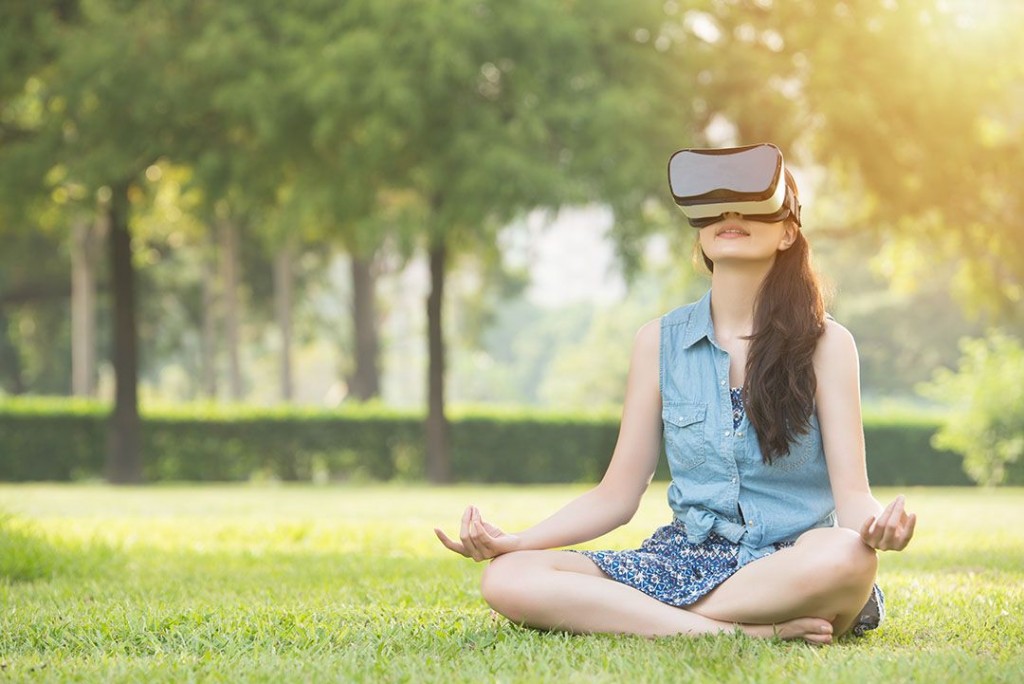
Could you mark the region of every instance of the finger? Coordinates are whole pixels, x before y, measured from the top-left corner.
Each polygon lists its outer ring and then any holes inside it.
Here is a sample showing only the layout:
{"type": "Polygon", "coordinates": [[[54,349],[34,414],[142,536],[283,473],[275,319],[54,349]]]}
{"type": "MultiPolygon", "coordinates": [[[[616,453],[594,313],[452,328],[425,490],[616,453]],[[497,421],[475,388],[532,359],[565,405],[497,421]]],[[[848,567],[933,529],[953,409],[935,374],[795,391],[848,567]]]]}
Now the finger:
{"type": "Polygon", "coordinates": [[[897,540],[899,550],[903,550],[909,543],[913,536],[916,523],[916,514],[910,514],[907,518],[906,522],[902,529],[901,533],[897,540]]]}
{"type": "Polygon", "coordinates": [[[885,524],[878,527],[877,531],[881,533],[879,538],[878,547],[881,550],[891,550],[894,548],[899,531],[899,520],[891,516],[885,524]]]}
{"type": "Polygon", "coordinates": [[[464,512],[460,521],[460,531],[459,535],[463,541],[468,534],[468,531],[471,513],[471,507],[467,507],[464,512]]]}
{"type": "Polygon", "coordinates": [[[877,527],[872,531],[870,532],[868,536],[864,541],[870,547],[875,550],[884,550],[882,547],[882,529],[877,527]]]}
{"type": "Polygon", "coordinates": [[[901,493],[893,502],[893,508],[892,517],[901,521],[905,516],[905,497],[901,493]]]}
{"type": "Polygon", "coordinates": [[[897,500],[892,500],[876,518],[873,531],[883,527],[887,524],[897,500]]]}
{"type": "Polygon", "coordinates": [[[492,534],[488,524],[484,522],[477,511],[474,519],[471,525],[471,536],[475,545],[480,552],[483,558],[492,558],[500,552],[496,549],[496,539],[494,534],[492,534]]]}
{"type": "Polygon", "coordinates": [[[473,506],[471,512],[471,517],[469,527],[469,537],[472,547],[473,559],[477,561],[483,560],[491,556],[486,547],[486,538],[482,533],[481,518],[479,509],[473,506]]]}
{"type": "Polygon", "coordinates": [[[884,548],[888,550],[899,549],[903,530],[906,524],[907,515],[904,510],[903,503],[903,497],[901,496],[894,501],[894,506],[889,518],[882,529],[883,531],[881,542],[884,548]]]}
{"type": "Polygon", "coordinates": [[[876,517],[876,526],[882,525],[885,521],[891,514],[896,502],[895,499],[892,501],[890,501],[876,517]]]}
{"type": "Polygon", "coordinates": [[[434,528],[435,533],[438,538],[445,547],[461,555],[467,555],[463,546],[449,538],[443,531],[438,528],[434,528]]]}
{"type": "Polygon", "coordinates": [[[470,507],[470,515],[468,523],[468,533],[471,537],[475,536],[475,529],[480,520],[480,515],[479,510],[475,507],[470,507]]]}
{"type": "Polygon", "coordinates": [[[469,536],[475,545],[479,547],[484,540],[484,538],[481,532],[482,527],[478,511],[474,510],[471,516],[468,529],[469,536]]]}
{"type": "Polygon", "coordinates": [[[866,538],[870,532],[875,521],[877,516],[869,516],[862,525],[860,529],[860,534],[862,538],[866,538]]]}
{"type": "Polygon", "coordinates": [[[466,551],[466,555],[476,560],[480,560],[480,556],[472,537],[472,528],[474,507],[469,505],[463,515],[462,524],[460,532],[460,538],[466,551]]]}
{"type": "Polygon", "coordinates": [[[860,536],[863,542],[869,546],[873,546],[872,541],[874,536],[872,529],[877,516],[872,516],[866,519],[860,530],[860,536]]]}
{"type": "Polygon", "coordinates": [[[474,521],[474,541],[481,555],[481,560],[488,558],[492,558],[496,553],[493,547],[493,539],[482,526],[479,521],[474,521]]]}
{"type": "Polygon", "coordinates": [[[893,508],[886,526],[897,532],[901,530],[906,521],[907,517],[905,510],[905,497],[899,494],[893,502],[893,508]]]}
{"type": "Polygon", "coordinates": [[[876,548],[883,551],[894,550],[896,533],[892,526],[886,525],[885,527],[879,528],[882,533],[877,545],[876,548]]]}

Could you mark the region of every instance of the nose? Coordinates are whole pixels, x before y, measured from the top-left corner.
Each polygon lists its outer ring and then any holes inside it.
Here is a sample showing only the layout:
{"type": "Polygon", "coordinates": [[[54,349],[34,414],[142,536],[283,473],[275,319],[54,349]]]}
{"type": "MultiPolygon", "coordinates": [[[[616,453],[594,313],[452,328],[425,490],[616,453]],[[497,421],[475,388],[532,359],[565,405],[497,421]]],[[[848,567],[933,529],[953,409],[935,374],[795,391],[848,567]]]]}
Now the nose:
{"type": "Polygon", "coordinates": [[[733,217],[738,218],[742,218],[742,214],[738,212],[733,211],[729,211],[722,214],[723,218],[733,217]]]}

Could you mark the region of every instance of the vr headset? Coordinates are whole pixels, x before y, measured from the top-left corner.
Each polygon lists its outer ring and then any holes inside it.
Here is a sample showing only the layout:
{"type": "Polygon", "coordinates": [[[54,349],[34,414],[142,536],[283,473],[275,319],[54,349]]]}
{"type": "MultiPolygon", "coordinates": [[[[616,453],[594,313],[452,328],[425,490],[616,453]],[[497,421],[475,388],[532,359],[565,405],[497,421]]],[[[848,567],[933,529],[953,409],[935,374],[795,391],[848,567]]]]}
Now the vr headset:
{"type": "Polygon", "coordinates": [[[781,151],[773,144],[763,143],[748,146],[729,148],[685,149],[673,153],[668,164],[668,180],[673,199],[693,227],[700,228],[719,221],[726,212],[737,212],[750,221],[776,222],[792,217],[800,226],[800,205],[793,191],[786,183],[786,169],[781,151]]]}

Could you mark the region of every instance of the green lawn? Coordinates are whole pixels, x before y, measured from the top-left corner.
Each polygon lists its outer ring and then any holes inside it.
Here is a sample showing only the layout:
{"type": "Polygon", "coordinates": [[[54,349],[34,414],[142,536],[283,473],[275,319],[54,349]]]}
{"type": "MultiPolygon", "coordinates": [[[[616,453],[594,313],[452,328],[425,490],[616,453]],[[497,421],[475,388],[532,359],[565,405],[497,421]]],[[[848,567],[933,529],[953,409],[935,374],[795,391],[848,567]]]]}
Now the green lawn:
{"type": "MultiPolygon", "coordinates": [[[[906,553],[883,555],[879,580],[888,595],[889,620],[873,634],[825,648],[736,637],[656,639],[542,633],[519,628],[491,615],[476,589],[482,567],[444,550],[432,535],[436,523],[454,532],[464,504],[474,503],[495,523],[512,530],[538,520],[582,489],[570,487],[470,487],[382,486],[348,487],[200,486],[125,488],[85,485],[0,485],[0,563],[0,681],[565,681],[926,682],[1021,681],[1024,676],[1024,489],[908,489],[908,508],[919,513],[917,536],[906,553]]],[[[668,518],[663,485],[655,484],[635,520],[591,547],[631,547],[668,518]]],[[[883,504],[897,492],[879,490],[883,504]]]]}

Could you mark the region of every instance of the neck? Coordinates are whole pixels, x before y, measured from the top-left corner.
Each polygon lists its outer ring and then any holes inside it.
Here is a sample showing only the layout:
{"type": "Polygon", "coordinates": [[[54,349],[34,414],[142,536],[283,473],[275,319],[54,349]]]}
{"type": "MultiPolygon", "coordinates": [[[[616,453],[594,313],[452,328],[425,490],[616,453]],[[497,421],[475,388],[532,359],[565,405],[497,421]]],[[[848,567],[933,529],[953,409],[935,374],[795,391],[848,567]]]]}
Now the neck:
{"type": "Polygon", "coordinates": [[[733,264],[727,263],[717,264],[712,274],[711,299],[711,314],[717,340],[721,343],[750,335],[753,331],[754,305],[760,288],[773,263],[763,264],[733,264]]]}

